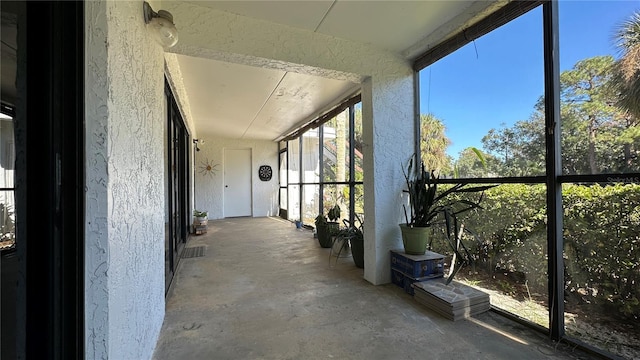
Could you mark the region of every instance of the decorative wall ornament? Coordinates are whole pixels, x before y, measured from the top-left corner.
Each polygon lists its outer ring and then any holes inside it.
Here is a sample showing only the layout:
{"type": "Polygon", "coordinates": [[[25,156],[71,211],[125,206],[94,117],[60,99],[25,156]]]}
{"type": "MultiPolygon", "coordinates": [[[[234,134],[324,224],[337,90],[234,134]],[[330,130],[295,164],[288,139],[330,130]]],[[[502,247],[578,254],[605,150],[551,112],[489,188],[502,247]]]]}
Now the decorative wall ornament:
{"type": "Polygon", "coordinates": [[[259,173],[258,173],[260,180],[264,181],[268,181],[271,180],[272,176],[272,170],[271,166],[267,165],[263,165],[259,167],[259,173]]]}
{"type": "Polygon", "coordinates": [[[211,162],[207,159],[206,161],[202,162],[200,166],[199,167],[199,173],[203,174],[203,176],[208,176],[212,177],[216,175],[218,170],[217,168],[219,164],[214,164],[211,160],[211,162]]]}

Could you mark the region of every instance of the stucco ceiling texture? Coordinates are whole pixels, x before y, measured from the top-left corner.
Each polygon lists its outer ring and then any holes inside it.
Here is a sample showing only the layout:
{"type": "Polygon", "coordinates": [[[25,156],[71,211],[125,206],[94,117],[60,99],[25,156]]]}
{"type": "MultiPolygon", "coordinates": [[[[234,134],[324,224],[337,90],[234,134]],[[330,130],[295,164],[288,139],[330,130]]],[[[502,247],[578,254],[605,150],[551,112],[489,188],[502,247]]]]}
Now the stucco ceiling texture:
{"type": "MultiPolygon", "coordinates": [[[[331,79],[287,71],[233,64],[207,59],[178,56],[184,84],[189,100],[190,108],[198,134],[205,134],[231,138],[272,140],[319,115],[357,90],[360,85],[349,81],[331,79]]],[[[210,1],[193,0],[184,2],[246,17],[288,26],[369,45],[404,58],[409,58],[431,46],[467,24],[492,5],[496,1],[356,1],[352,0],[288,1],[210,1]]]]}

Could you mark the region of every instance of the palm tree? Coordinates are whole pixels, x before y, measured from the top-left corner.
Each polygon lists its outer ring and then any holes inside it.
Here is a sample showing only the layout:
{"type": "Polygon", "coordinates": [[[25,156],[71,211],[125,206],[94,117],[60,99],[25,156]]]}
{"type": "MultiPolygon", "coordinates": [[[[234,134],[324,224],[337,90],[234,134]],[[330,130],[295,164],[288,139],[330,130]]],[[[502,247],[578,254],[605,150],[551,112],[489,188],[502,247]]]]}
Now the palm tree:
{"type": "Polygon", "coordinates": [[[420,141],[422,160],[428,171],[435,171],[436,174],[446,173],[450,172],[450,167],[451,161],[446,152],[447,147],[451,144],[445,133],[446,128],[442,121],[434,116],[432,113],[420,115],[421,138],[420,141]]]}
{"type": "Polygon", "coordinates": [[[640,119],[640,11],[636,11],[626,20],[621,23],[617,28],[614,35],[615,44],[621,52],[621,57],[617,64],[616,79],[613,81],[620,95],[618,105],[636,117],[640,119]]]}
{"type": "Polygon", "coordinates": [[[636,11],[626,20],[620,23],[615,30],[614,37],[615,44],[620,51],[621,57],[613,67],[612,85],[618,95],[617,106],[625,111],[620,120],[624,130],[620,135],[620,139],[624,141],[624,162],[626,170],[638,170],[636,160],[640,153],[640,36],[640,11],[636,11]]]}

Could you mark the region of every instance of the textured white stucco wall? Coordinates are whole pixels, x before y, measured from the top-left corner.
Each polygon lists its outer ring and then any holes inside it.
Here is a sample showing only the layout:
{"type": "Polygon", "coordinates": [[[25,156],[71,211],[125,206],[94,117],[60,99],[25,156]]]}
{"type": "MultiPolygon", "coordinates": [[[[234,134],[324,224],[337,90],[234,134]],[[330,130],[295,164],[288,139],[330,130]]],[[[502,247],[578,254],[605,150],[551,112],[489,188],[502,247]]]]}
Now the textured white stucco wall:
{"type": "Polygon", "coordinates": [[[162,5],[173,14],[180,32],[180,42],[171,52],[261,67],[272,68],[362,83],[363,128],[365,168],[364,184],[365,196],[365,279],[375,284],[390,283],[389,249],[402,247],[398,225],[401,221],[403,179],[402,166],[413,152],[414,116],[413,71],[408,61],[395,54],[374,47],[370,45],[228,13],[200,6],[196,3],[170,1],[162,5]]]}
{"type": "Polygon", "coordinates": [[[277,143],[271,141],[257,140],[244,140],[219,138],[202,134],[199,137],[205,140],[205,144],[200,146],[200,151],[195,153],[195,173],[194,177],[195,187],[195,208],[202,211],[208,211],[208,218],[213,219],[224,218],[224,169],[235,165],[224,163],[224,149],[252,149],[252,162],[251,166],[252,176],[252,211],[253,217],[274,216],[278,215],[278,148],[277,143]],[[271,181],[260,181],[258,175],[258,170],[261,165],[268,165],[272,167],[273,175],[271,181]],[[211,175],[201,172],[201,167],[208,162],[215,165],[217,170],[211,175]]]}
{"type": "Polygon", "coordinates": [[[88,1],[86,5],[86,221],[85,327],[87,359],[151,359],[164,316],[164,191],[163,141],[166,121],[163,117],[164,77],[163,49],[147,34],[143,21],[142,1],[88,1]]]}

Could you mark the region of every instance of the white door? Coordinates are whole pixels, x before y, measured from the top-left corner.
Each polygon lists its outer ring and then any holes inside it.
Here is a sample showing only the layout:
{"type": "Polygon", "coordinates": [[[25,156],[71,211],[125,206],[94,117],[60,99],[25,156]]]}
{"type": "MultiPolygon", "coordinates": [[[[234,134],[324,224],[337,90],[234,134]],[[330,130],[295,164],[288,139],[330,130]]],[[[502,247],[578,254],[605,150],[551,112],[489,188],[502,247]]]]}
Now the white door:
{"type": "Polygon", "coordinates": [[[224,156],[224,217],[233,217],[252,216],[252,197],[251,174],[251,149],[225,149],[224,156]]]}

